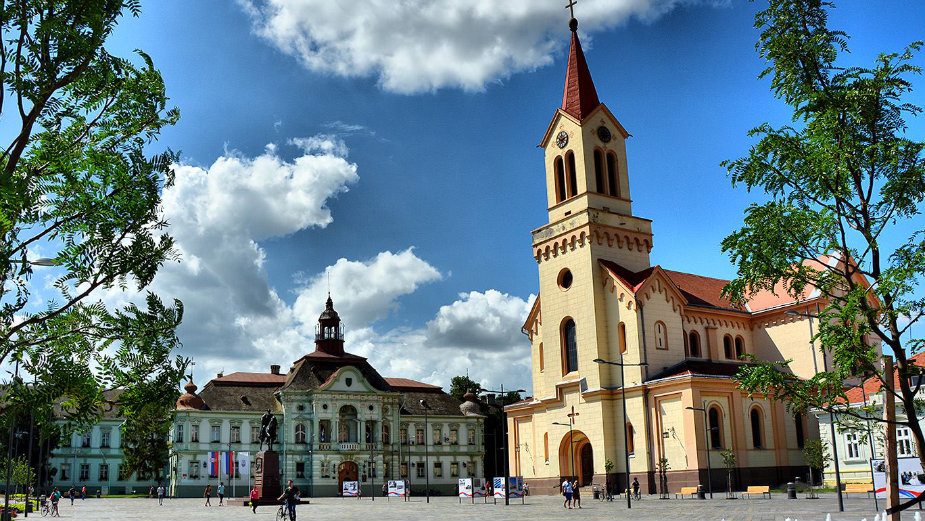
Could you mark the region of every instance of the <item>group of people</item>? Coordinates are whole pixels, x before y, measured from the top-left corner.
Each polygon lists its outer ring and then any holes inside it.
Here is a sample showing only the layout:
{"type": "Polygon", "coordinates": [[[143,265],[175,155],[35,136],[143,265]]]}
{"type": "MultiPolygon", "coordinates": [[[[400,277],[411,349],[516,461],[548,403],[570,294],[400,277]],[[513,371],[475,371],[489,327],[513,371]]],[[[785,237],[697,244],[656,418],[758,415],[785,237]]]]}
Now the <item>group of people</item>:
{"type": "MultiPolygon", "coordinates": [[[[561,485],[561,490],[565,499],[563,505],[564,508],[572,509],[574,504],[574,506],[580,509],[581,505],[580,489],[578,480],[571,481],[564,479],[561,485]]],[[[633,498],[638,499],[640,498],[640,485],[638,478],[634,477],[631,485],[633,498]]]]}
{"type": "MultiPolygon", "coordinates": [[[[223,482],[220,482],[216,490],[219,500],[219,506],[224,506],[225,487],[223,482]]],[[[208,484],[205,488],[204,492],[205,502],[204,506],[211,506],[211,497],[213,492],[213,488],[211,484],[208,484]]]]}

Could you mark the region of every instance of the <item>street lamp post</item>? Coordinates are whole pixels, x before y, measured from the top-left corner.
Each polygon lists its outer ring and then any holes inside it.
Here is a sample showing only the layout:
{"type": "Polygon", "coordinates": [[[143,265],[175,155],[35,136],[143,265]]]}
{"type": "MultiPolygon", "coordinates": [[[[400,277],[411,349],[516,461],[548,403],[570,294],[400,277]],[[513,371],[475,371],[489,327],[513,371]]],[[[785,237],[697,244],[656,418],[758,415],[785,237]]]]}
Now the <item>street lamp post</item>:
{"type": "MultiPolygon", "coordinates": [[[[16,423],[15,418],[13,416],[8,439],[7,454],[7,462],[4,493],[4,502],[3,519],[10,519],[10,485],[12,478],[13,452],[14,435],[16,428],[16,423]]],[[[13,377],[13,383],[17,383],[19,376],[19,358],[16,359],[13,377]]]]}
{"type": "Polygon", "coordinates": [[[430,496],[429,495],[429,476],[428,441],[428,413],[429,407],[427,403],[424,399],[420,399],[420,406],[424,409],[425,417],[425,431],[424,429],[425,437],[424,441],[425,457],[425,488],[426,502],[429,503],[430,496]]]}
{"type": "Polygon", "coordinates": [[[570,460],[570,478],[575,475],[574,458],[573,434],[572,425],[572,418],[570,417],[568,425],[564,423],[558,422],[553,422],[553,425],[565,426],[569,426],[569,434],[570,444],[569,448],[570,460]]]}
{"type": "Polygon", "coordinates": [[[705,401],[700,408],[692,407],[686,407],[686,409],[703,413],[704,417],[705,433],[705,440],[707,455],[707,461],[708,473],[707,478],[710,497],[713,500],[712,483],[712,474],[710,454],[711,442],[710,436],[713,429],[709,425],[709,424],[705,401]]]}
{"type": "MultiPolygon", "coordinates": [[[[829,410],[830,430],[830,434],[832,442],[833,452],[833,463],[835,472],[838,503],[839,512],[844,512],[844,505],[842,491],[837,445],[834,414],[829,410]]],[[[803,313],[793,310],[785,311],[785,315],[794,316],[805,317],[809,319],[810,344],[813,354],[814,364],[816,359],[815,346],[813,339],[814,335],[812,319],[816,316],[808,313],[803,313]]],[[[828,372],[827,358],[823,350],[822,356],[823,362],[823,371],[828,372]]]]}
{"type": "MultiPolygon", "coordinates": [[[[500,414],[502,422],[502,429],[504,461],[504,482],[503,486],[505,493],[505,505],[509,505],[509,461],[507,437],[508,438],[506,414],[504,410],[505,394],[503,384],[501,384],[498,391],[480,388],[479,392],[499,393],[501,403],[500,414]]],[[[518,393],[525,392],[524,388],[508,392],[518,393]]]]}
{"type": "Polygon", "coordinates": [[[647,366],[646,362],[628,364],[623,362],[621,353],[621,361],[617,362],[609,361],[598,358],[593,360],[595,363],[620,366],[620,372],[621,387],[605,387],[606,390],[611,390],[622,389],[621,394],[621,400],[622,404],[624,425],[623,429],[624,439],[625,459],[626,481],[627,508],[631,508],[631,499],[629,491],[630,481],[630,472],[629,441],[626,426],[628,422],[626,403],[626,388],[624,374],[624,366],[628,365],[636,367],[647,366]]]}

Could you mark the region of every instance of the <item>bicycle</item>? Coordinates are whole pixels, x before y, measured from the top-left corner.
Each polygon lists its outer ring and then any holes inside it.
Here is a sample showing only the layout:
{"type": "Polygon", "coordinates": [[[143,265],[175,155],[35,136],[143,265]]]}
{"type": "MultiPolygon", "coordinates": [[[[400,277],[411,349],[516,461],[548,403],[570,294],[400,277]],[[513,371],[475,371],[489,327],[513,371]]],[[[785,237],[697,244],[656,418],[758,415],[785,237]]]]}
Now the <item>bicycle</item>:
{"type": "Polygon", "coordinates": [[[46,517],[50,514],[50,509],[46,500],[42,500],[40,503],[39,510],[42,517],[46,517]]]}

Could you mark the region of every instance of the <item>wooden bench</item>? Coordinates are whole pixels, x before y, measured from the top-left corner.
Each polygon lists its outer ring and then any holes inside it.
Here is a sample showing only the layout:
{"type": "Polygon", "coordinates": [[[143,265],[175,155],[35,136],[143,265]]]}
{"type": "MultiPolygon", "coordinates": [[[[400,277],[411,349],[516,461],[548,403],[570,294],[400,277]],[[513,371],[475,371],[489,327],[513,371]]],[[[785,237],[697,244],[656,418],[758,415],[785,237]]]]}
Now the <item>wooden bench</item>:
{"type": "Polygon", "coordinates": [[[680,496],[682,500],[689,494],[692,500],[696,495],[698,491],[698,486],[691,486],[689,487],[682,487],[679,492],[674,495],[676,499],[680,496]]]}
{"type": "Polygon", "coordinates": [[[870,494],[873,492],[873,488],[871,484],[857,483],[847,483],[844,487],[844,493],[848,494],[853,493],[866,493],[870,498],[870,494]]]}
{"type": "Polygon", "coordinates": [[[770,487],[768,486],[749,486],[746,491],[743,495],[747,497],[754,494],[759,494],[763,496],[766,494],[769,500],[771,498],[770,487]]]}

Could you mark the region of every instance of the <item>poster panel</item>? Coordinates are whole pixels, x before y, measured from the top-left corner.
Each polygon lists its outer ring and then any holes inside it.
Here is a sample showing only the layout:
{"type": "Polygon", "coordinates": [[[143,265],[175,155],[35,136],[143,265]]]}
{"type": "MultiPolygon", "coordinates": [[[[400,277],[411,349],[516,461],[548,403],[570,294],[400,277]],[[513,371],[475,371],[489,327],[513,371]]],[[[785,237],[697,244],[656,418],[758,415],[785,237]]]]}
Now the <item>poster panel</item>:
{"type": "Polygon", "coordinates": [[[342,497],[359,497],[359,481],[344,481],[342,487],[342,497]]]}
{"type": "MultiPolygon", "coordinates": [[[[919,458],[914,457],[898,458],[899,490],[899,496],[902,498],[914,498],[921,494],[925,489],[925,475],[921,466],[919,458]]],[[[874,488],[876,492],[877,498],[886,498],[886,484],[885,463],[883,459],[872,459],[874,482],[874,488]]]]}
{"type": "Polygon", "coordinates": [[[519,476],[511,476],[509,479],[509,484],[510,498],[524,498],[523,483],[523,477],[519,476]]]}
{"type": "Polygon", "coordinates": [[[388,497],[405,497],[406,493],[406,484],[404,480],[389,480],[387,490],[388,497]]]}
{"type": "Polygon", "coordinates": [[[474,497],[487,497],[488,495],[486,479],[482,478],[472,478],[473,494],[474,497]]]}
{"type": "Polygon", "coordinates": [[[473,498],[473,487],[471,478],[458,478],[458,496],[461,498],[473,498]]]}
{"type": "Polygon", "coordinates": [[[505,499],[505,489],[504,485],[505,479],[504,477],[494,477],[492,483],[493,493],[493,497],[499,499],[505,499]]]}

